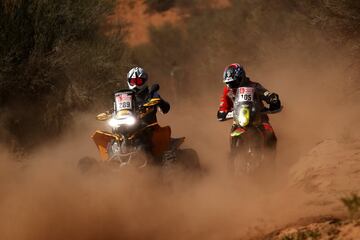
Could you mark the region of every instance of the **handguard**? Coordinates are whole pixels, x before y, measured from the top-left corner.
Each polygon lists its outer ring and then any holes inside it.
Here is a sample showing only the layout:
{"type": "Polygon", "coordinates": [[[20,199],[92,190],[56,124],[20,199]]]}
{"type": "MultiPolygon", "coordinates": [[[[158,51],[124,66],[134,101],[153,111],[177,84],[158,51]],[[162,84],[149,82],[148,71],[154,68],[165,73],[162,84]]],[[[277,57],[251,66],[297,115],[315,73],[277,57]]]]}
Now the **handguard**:
{"type": "Polygon", "coordinates": [[[218,111],[217,114],[217,119],[220,121],[225,121],[233,118],[233,111],[228,112],[224,112],[218,111]]]}
{"type": "Polygon", "coordinates": [[[142,105],[145,107],[151,107],[159,104],[161,100],[160,98],[153,98],[151,99],[146,103],[142,105]]]}
{"type": "Polygon", "coordinates": [[[101,113],[96,116],[96,119],[100,121],[104,121],[109,120],[112,116],[111,114],[104,112],[106,113],[101,113]]]}

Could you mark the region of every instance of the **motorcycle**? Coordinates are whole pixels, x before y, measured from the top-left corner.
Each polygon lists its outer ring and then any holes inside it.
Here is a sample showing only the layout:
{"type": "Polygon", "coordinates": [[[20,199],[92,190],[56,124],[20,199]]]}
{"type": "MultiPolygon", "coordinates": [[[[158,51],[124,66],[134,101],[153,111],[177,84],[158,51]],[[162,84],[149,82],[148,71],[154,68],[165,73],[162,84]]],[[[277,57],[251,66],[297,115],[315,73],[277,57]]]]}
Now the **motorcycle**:
{"type": "MultiPolygon", "coordinates": [[[[132,90],[127,89],[118,91],[114,95],[114,104],[113,111],[101,113],[96,116],[97,120],[107,122],[112,131],[110,132],[98,130],[91,136],[96,145],[100,154],[101,160],[99,161],[93,158],[85,157],[78,162],[78,166],[84,173],[96,165],[103,165],[115,169],[120,169],[126,167],[134,167],[140,169],[150,166],[160,166],[164,168],[180,167],[184,170],[196,170],[200,169],[199,159],[197,153],[192,149],[180,149],[180,146],[185,142],[185,137],[179,138],[172,138],[170,126],[160,127],[157,122],[150,124],[146,124],[143,120],[144,118],[155,111],[160,101],[160,98],[151,98],[145,103],[140,106],[135,104],[135,96],[132,90]]],[[[150,91],[150,96],[159,90],[159,84],[154,84],[150,91]]]]}
{"type": "MultiPolygon", "coordinates": [[[[230,170],[236,175],[251,175],[253,174],[263,167],[265,161],[268,162],[274,162],[275,159],[267,159],[267,150],[265,144],[265,139],[260,128],[262,124],[262,115],[270,114],[274,114],[282,111],[282,107],[274,112],[265,107],[258,101],[254,101],[255,93],[255,89],[251,87],[239,87],[235,97],[233,111],[227,114],[226,119],[233,119],[235,127],[232,129],[231,136],[231,155],[229,165],[230,170]]],[[[273,153],[271,157],[275,157],[273,153]]]]}

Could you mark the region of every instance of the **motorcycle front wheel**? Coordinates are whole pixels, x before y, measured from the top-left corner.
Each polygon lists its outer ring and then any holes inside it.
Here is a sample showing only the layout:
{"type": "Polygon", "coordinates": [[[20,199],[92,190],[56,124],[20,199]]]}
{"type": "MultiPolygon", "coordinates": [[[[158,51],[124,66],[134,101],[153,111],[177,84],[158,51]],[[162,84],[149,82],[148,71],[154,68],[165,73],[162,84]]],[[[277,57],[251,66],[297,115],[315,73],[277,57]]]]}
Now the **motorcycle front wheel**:
{"type": "Polygon", "coordinates": [[[253,175],[262,165],[264,158],[264,146],[262,136],[256,131],[249,131],[238,137],[235,137],[232,139],[231,154],[229,162],[229,167],[234,176],[249,175],[253,175]]]}

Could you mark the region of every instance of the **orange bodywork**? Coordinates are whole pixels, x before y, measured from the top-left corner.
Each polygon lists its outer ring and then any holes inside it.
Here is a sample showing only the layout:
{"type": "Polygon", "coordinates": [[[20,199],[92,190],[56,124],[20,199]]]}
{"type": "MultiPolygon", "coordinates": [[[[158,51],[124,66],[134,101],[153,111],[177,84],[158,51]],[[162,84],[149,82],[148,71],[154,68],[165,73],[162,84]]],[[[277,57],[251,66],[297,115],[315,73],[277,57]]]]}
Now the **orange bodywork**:
{"type": "Polygon", "coordinates": [[[152,136],[152,152],[153,156],[157,157],[161,155],[162,153],[170,148],[171,129],[169,126],[163,127],[158,126],[158,127],[154,129],[152,136]]]}
{"type": "MultiPolygon", "coordinates": [[[[162,127],[158,126],[160,125],[156,125],[151,127],[153,128],[152,132],[151,143],[152,150],[151,150],[154,157],[159,157],[162,153],[170,148],[171,130],[170,126],[162,127]]],[[[109,155],[107,149],[109,143],[114,140],[122,140],[116,135],[111,133],[97,130],[92,136],[92,140],[93,139],[97,147],[100,154],[102,160],[105,161],[109,159],[109,155]]]]}
{"type": "Polygon", "coordinates": [[[117,140],[119,138],[113,134],[106,132],[97,130],[92,136],[92,140],[93,139],[98,149],[102,160],[104,161],[108,160],[109,156],[107,149],[108,144],[113,140],[117,140]]]}

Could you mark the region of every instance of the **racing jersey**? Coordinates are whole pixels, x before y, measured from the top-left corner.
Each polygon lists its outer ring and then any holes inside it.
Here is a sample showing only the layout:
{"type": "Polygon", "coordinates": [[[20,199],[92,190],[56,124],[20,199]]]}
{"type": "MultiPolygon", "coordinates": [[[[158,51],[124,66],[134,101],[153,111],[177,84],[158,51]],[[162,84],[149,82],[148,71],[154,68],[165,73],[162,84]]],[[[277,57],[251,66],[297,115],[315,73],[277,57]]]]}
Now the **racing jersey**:
{"type": "MultiPolygon", "coordinates": [[[[266,89],[260,84],[259,83],[248,80],[246,83],[241,86],[242,87],[251,87],[255,89],[254,100],[255,101],[262,107],[264,107],[263,101],[264,101],[269,104],[270,104],[270,100],[269,96],[273,93],[270,92],[266,89]]],[[[228,112],[232,111],[233,107],[233,103],[235,99],[237,88],[230,88],[226,86],[225,86],[220,100],[220,104],[219,111],[222,112],[228,112]]]]}

